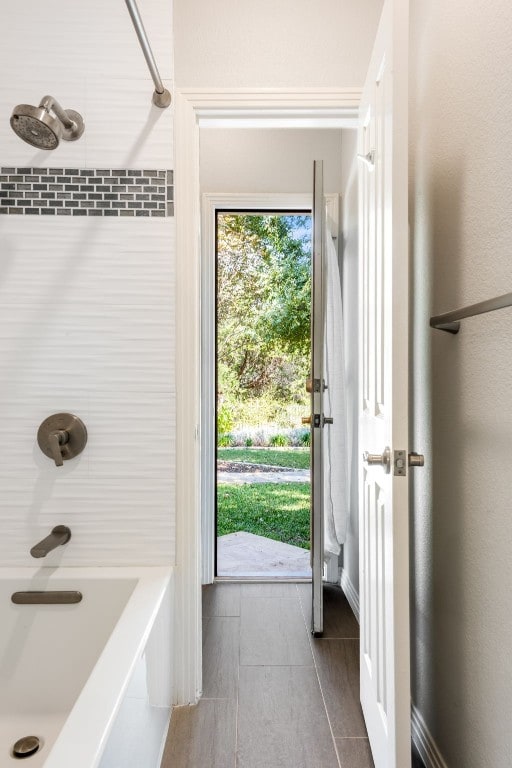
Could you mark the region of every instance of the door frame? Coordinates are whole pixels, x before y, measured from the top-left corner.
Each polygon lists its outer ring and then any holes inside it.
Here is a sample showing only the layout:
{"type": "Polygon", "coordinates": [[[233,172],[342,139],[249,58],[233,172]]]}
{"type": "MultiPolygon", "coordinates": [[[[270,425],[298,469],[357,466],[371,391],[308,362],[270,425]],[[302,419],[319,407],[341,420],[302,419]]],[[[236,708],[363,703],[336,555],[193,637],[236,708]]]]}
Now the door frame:
{"type": "Polygon", "coordinates": [[[175,344],[176,426],[176,483],[175,504],[176,526],[175,634],[174,651],[175,704],[192,704],[197,702],[202,688],[201,617],[201,463],[200,459],[201,437],[201,230],[199,165],[199,125],[223,127],[320,127],[357,128],[358,110],[361,94],[361,88],[328,89],[271,89],[177,89],[175,93],[175,216],[176,238],[175,273],[175,318],[177,330],[175,344]]]}
{"type": "MultiPolygon", "coordinates": [[[[216,319],[215,306],[216,302],[215,279],[216,237],[216,211],[272,211],[311,211],[312,193],[202,193],[201,218],[202,222],[201,239],[201,428],[200,432],[201,446],[201,511],[202,519],[201,532],[202,548],[201,567],[203,584],[210,584],[214,581],[215,559],[215,405],[215,347],[216,319]]],[[[339,240],[339,208],[340,196],[337,192],[324,195],[328,220],[335,237],[337,248],[339,240]]]]}

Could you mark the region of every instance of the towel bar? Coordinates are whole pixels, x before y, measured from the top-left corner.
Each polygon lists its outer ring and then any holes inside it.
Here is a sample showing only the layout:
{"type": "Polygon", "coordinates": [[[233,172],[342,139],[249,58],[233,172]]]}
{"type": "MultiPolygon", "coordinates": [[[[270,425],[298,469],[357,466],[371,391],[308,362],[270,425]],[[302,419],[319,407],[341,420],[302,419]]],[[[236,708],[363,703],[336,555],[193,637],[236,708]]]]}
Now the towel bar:
{"type": "Polygon", "coordinates": [[[512,293],[508,293],[501,296],[456,310],[436,316],[430,317],[430,326],[435,329],[442,330],[454,334],[458,334],[460,327],[460,320],[482,314],[512,306],[512,293]]]}

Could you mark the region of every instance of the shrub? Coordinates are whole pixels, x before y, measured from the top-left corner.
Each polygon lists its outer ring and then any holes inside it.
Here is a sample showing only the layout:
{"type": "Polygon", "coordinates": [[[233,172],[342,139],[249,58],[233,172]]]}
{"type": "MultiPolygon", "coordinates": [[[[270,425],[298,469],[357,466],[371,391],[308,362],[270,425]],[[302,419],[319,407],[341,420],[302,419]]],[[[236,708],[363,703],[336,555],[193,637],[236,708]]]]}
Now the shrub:
{"type": "Polygon", "coordinates": [[[217,426],[219,434],[224,434],[229,432],[233,427],[233,419],[231,409],[226,404],[222,404],[218,409],[217,418],[217,426]]]}
{"type": "Polygon", "coordinates": [[[230,434],[219,434],[218,436],[217,443],[218,447],[229,447],[231,446],[233,442],[232,437],[230,434]]]}
{"type": "Polygon", "coordinates": [[[307,430],[299,437],[301,445],[305,447],[310,446],[311,440],[311,434],[309,430],[307,430]]]}
{"type": "Polygon", "coordinates": [[[245,446],[248,447],[252,447],[254,442],[252,438],[251,437],[247,437],[245,440],[245,446]]]}
{"type": "Polygon", "coordinates": [[[288,437],[285,435],[279,433],[271,436],[269,442],[270,446],[275,447],[283,447],[289,445],[290,442],[288,437]]]}

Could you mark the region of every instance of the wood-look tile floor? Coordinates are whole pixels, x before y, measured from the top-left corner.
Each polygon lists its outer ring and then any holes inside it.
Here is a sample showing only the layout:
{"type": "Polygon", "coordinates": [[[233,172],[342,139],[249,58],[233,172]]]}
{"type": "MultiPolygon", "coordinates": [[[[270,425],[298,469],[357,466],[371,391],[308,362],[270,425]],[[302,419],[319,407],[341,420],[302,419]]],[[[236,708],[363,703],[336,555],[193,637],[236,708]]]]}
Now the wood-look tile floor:
{"type": "Polygon", "coordinates": [[[310,620],[311,584],[267,583],[219,583],[203,588],[203,697],[197,706],[174,709],[161,768],[341,768],[374,768],[359,701],[359,628],[342,591],[336,587],[325,587],[325,630],[322,638],[312,638],[309,630],[310,620]]]}

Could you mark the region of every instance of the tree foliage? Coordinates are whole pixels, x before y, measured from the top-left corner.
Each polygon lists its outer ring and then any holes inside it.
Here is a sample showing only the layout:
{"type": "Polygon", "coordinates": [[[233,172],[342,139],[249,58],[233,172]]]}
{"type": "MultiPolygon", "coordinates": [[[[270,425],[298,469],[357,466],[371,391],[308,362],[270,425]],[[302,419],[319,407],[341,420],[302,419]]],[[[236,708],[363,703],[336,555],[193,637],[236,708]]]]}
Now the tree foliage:
{"type": "Polygon", "coordinates": [[[310,338],[310,218],[303,216],[222,214],[218,221],[217,313],[219,390],[222,396],[242,400],[270,393],[273,399],[281,402],[302,401],[308,362],[310,338]]]}

